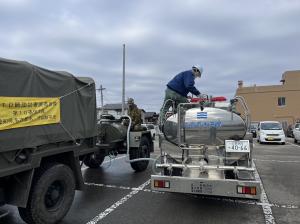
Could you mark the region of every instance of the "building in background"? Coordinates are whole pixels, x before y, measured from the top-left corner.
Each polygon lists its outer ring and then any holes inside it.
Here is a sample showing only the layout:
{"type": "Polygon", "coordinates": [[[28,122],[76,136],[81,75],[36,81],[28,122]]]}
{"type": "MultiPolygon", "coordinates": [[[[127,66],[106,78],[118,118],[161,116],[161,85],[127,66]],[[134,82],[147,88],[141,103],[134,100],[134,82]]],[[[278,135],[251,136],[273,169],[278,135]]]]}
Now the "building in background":
{"type": "MultiPolygon", "coordinates": [[[[288,125],[293,124],[300,119],[300,70],[296,71],[287,71],[283,73],[280,85],[258,86],[243,86],[243,81],[238,81],[238,87],[236,91],[236,95],[244,97],[248,106],[250,110],[251,116],[251,120],[254,121],[273,120],[280,121],[283,125],[284,129],[286,129],[288,125]]],[[[241,111],[239,105],[238,105],[236,110],[241,111]]]]}
{"type": "MultiPolygon", "coordinates": [[[[115,103],[113,104],[105,104],[103,107],[103,114],[110,114],[119,119],[122,114],[122,103],[115,103]]],[[[142,122],[144,123],[145,121],[145,115],[146,113],[144,109],[140,109],[141,113],[142,122]]],[[[99,120],[102,112],[102,108],[97,108],[97,117],[99,120]]],[[[128,110],[128,106],[126,103],[125,105],[125,114],[127,115],[128,110]]]]}
{"type": "Polygon", "coordinates": [[[145,117],[145,123],[148,123],[157,124],[158,118],[159,116],[160,115],[155,112],[146,112],[145,117]]]}
{"type": "MultiPolygon", "coordinates": [[[[115,103],[111,104],[106,104],[103,106],[103,113],[106,114],[110,114],[117,118],[119,118],[122,114],[122,103],[115,103]]],[[[124,107],[125,113],[126,115],[128,110],[128,106],[126,103],[125,105],[125,109],[124,107]]],[[[99,108],[98,111],[98,118],[101,114],[102,110],[102,108],[99,108]]]]}

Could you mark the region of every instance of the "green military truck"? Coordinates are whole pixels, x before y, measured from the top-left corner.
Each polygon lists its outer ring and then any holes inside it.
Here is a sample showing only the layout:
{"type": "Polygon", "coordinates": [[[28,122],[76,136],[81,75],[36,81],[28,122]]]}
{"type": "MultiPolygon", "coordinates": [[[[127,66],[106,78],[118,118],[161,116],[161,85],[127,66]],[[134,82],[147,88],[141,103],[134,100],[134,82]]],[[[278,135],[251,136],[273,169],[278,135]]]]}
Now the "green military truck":
{"type": "Polygon", "coordinates": [[[26,222],[32,224],[44,224],[57,223],[65,216],[72,204],[75,190],[84,190],[84,182],[80,168],[83,163],[92,168],[96,168],[100,166],[107,154],[126,153],[133,169],[141,172],[147,168],[149,161],[138,158],[149,158],[154,146],[148,131],[130,132],[128,128],[123,125],[123,120],[129,118],[125,117],[118,119],[104,119],[97,123],[95,84],[91,78],[81,77],[75,77],[70,73],[58,71],[51,71],[28,63],[0,58],[0,205],[9,204],[17,206],[21,217],[26,222]],[[121,133],[114,130],[118,126],[127,131],[121,133]]]}

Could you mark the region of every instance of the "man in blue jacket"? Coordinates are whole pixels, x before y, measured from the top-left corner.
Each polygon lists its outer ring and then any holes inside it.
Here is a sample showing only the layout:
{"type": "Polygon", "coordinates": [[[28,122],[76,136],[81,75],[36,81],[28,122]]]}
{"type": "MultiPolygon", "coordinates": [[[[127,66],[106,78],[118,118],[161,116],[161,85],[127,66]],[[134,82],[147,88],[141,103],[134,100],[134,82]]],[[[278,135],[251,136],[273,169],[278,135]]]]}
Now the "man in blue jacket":
{"type": "Polygon", "coordinates": [[[200,93],[198,89],[194,87],[195,82],[195,78],[200,78],[203,72],[203,68],[196,65],[192,67],[192,70],[188,70],[180,73],[175,76],[167,85],[167,88],[165,92],[165,97],[163,105],[160,111],[160,118],[161,124],[163,124],[165,120],[165,116],[171,106],[174,106],[174,110],[176,112],[177,107],[179,103],[188,103],[187,96],[189,92],[193,94],[193,95],[200,96],[200,93]],[[174,101],[174,105],[173,104],[174,101]]]}

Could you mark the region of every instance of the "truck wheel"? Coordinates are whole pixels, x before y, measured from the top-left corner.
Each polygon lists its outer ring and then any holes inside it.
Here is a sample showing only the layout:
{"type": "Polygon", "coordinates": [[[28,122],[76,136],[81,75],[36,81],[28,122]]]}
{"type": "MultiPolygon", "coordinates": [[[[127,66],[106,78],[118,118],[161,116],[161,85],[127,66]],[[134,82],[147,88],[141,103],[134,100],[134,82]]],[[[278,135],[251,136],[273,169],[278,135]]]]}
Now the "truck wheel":
{"type": "Polygon", "coordinates": [[[63,164],[52,163],[42,168],[42,167],[37,170],[34,177],[28,200],[27,207],[23,208],[19,207],[18,209],[21,217],[26,223],[31,224],[53,224],[59,222],[66,215],[70,208],[72,204],[74,198],[75,190],[75,179],[72,170],[67,166],[63,164]]]}
{"type": "Polygon", "coordinates": [[[83,161],[86,166],[90,168],[99,168],[103,162],[105,158],[105,157],[99,154],[94,153],[90,155],[87,155],[86,157],[83,161]]]}
{"type": "MultiPolygon", "coordinates": [[[[141,138],[140,147],[138,148],[131,148],[130,151],[130,160],[141,158],[149,158],[150,156],[150,143],[147,137],[146,136],[142,136],[141,138]]],[[[145,161],[147,160],[143,161],[139,161],[130,163],[132,168],[133,169],[138,172],[140,172],[146,170],[149,163],[149,161],[145,161]]]]}

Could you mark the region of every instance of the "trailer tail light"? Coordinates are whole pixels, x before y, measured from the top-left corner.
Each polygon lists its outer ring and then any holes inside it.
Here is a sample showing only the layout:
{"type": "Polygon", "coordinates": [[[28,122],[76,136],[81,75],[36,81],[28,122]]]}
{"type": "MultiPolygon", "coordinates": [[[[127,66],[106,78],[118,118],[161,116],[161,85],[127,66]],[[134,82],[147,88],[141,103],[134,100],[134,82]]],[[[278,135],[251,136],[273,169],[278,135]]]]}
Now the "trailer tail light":
{"type": "Polygon", "coordinates": [[[154,180],[154,187],[157,188],[170,188],[170,182],[169,181],[161,180],[154,180]]]}
{"type": "Polygon", "coordinates": [[[257,191],[256,192],[256,187],[250,186],[238,186],[237,189],[237,193],[240,194],[256,195],[257,191]]]}

